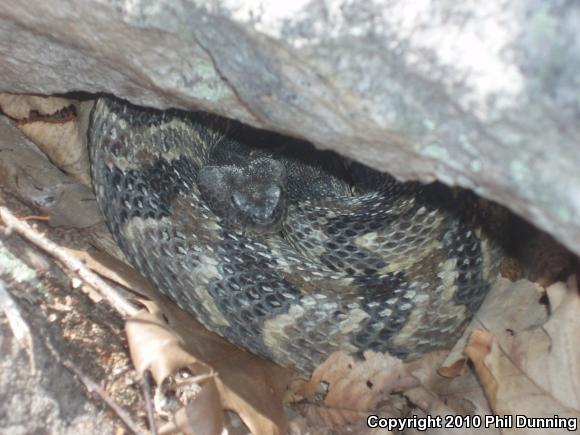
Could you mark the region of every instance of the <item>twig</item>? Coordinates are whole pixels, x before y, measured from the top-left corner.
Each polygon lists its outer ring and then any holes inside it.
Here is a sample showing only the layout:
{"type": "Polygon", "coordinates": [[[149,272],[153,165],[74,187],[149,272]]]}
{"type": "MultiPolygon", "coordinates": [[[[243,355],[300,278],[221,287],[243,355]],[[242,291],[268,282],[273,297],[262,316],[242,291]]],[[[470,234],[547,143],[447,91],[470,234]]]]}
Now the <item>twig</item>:
{"type": "Polygon", "coordinates": [[[143,373],[142,384],[143,393],[145,400],[146,408],[149,426],[149,431],[150,429],[152,435],[158,435],[157,426],[154,417],[154,411],[150,393],[152,383],[151,380],[151,373],[148,369],[143,373]]]}
{"type": "Polygon", "coordinates": [[[14,230],[23,237],[54,257],[72,271],[76,273],[81,279],[94,288],[122,315],[126,317],[135,315],[138,311],[136,307],[128,301],[115,289],[94,273],[81,261],[70,254],[64,249],[44,236],[24,222],[15,217],[6,207],[0,207],[0,217],[6,225],[9,231],[14,230]]]}
{"type": "Polygon", "coordinates": [[[126,425],[129,430],[138,435],[145,434],[132,419],[129,414],[112,399],[103,388],[87,376],[82,373],[71,361],[64,361],[63,365],[74,373],[90,392],[95,392],[115,413],[119,418],[126,425]]]}
{"type": "Polygon", "coordinates": [[[38,215],[30,215],[28,216],[20,217],[21,220],[26,221],[41,221],[48,222],[50,219],[50,217],[45,215],[44,216],[38,215]]]}
{"type": "Polygon", "coordinates": [[[35,374],[36,370],[34,355],[34,350],[32,336],[30,329],[27,323],[23,318],[16,304],[11,295],[5,287],[4,283],[0,279],[0,308],[4,311],[13,334],[18,342],[24,343],[28,354],[31,372],[31,374],[35,374]]]}

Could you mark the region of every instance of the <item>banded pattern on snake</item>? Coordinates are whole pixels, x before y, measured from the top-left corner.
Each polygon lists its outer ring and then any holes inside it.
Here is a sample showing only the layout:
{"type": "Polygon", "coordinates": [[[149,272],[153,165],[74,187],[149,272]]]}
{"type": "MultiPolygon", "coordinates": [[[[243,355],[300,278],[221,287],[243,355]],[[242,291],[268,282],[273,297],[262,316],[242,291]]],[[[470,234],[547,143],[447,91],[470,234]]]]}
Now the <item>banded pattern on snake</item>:
{"type": "Polygon", "coordinates": [[[254,146],[245,127],[205,113],[146,109],[109,97],[99,99],[94,107],[88,132],[94,187],[101,210],[116,241],[133,265],[187,312],[236,345],[281,364],[309,373],[333,351],[361,352],[369,349],[408,359],[454,344],[481,303],[497,274],[506,219],[505,210],[466,191],[452,190],[438,183],[398,182],[394,178],[326,152],[305,151],[306,144],[290,142],[280,147],[254,146]]]}

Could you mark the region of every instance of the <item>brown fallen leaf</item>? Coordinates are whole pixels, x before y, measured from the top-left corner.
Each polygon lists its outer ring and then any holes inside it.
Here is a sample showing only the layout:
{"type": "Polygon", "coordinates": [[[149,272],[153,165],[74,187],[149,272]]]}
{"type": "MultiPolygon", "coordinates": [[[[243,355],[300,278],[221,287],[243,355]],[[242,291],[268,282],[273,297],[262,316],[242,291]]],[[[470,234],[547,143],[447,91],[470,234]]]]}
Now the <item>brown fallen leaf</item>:
{"type": "Polygon", "coordinates": [[[344,352],[340,351],[334,353],[314,371],[310,380],[306,383],[296,384],[295,389],[297,395],[313,400],[320,392],[321,386],[327,386],[328,391],[324,392],[324,405],[330,408],[358,411],[365,411],[373,409],[380,400],[402,384],[411,384],[419,382],[407,373],[403,361],[397,358],[371,352],[366,352],[364,362],[344,352]]]}
{"type": "MultiPolygon", "coordinates": [[[[580,303],[574,278],[568,284],[569,289],[563,301],[544,324],[536,325],[514,334],[510,331],[500,332],[496,336],[486,331],[474,331],[465,352],[474,364],[475,370],[493,410],[496,415],[524,415],[531,418],[545,417],[561,425],[575,424],[580,416],[580,377],[579,360],[580,338],[577,333],[580,316],[580,303]],[[562,420],[553,420],[556,414],[562,420]]],[[[554,430],[549,433],[569,433],[565,427],[559,427],[560,431],[554,430]]]]}
{"type": "MultiPolygon", "coordinates": [[[[575,410],[580,412],[580,298],[576,289],[576,280],[573,275],[567,284],[563,283],[556,283],[551,287],[558,287],[565,293],[564,297],[543,326],[524,331],[515,335],[507,335],[500,338],[500,347],[506,350],[512,362],[539,387],[548,393],[556,400],[575,410]]],[[[554,294],[554,289],[547,294],[554,294]]]]}
{"type": "Polygon", "coordinates": [[[18,94],[4,93],[0,93],[0,111],[7,116],[15,120],[21,120],[26,119],[36,114],[39,116],[50,115],[56,113],[69,106],[70,102],[68,99],[56,97],[48,97],[33,95],[18,94]]]}
{"type": "Polygon", "coordinates": [[[66,173],[70,175],[83,184],[90,187],[91,183],[88,156],[86,150],[82,148],[80,139],[77,135],[76,121],[76,117],[70,117],[60,122],[54,122],[53,120],[37,119],[31,121],[27,120],[19,122],[17,126],[27,137],[40,147],[54,164],[66,173]]]}
{"type": "Polygon", "coordinates": [[[495,333],[504,332],[515,333],[546,322],[548,312],[545,305],[541,303],[541,299],[544,294],[544,289],[539,285],[523,279],[513,283],[505,279],[500,278],[477,313],[473,322],[475,327],[485,329],[495,333]]]}
{"type": "Polygon", "coordinates": [[[175,333],[163,319],[163,315],[154,303],[147,303],[149,310],[142,310],[134,316],[127,320],[125,327],[128,339],[131,358],[137,371],[142,377],[146,370],[150,370],[157,383],[161,384],[166,378],[180,369],[189,366],[194,374],[211,373],[210,367],[200,362],[185,349],[183,340],[175,333]]]}
{"type": "MultiPolygon", "coordinates": [[[[450,376],[444,377],[440,373],[442,369],[438,370],[440,378],[432,378],[418,387],[404,392],[405,397],[418,409],[414,412],[419,416],[441,417],[444,423],[448,417],[447,422],[455,422],[454,416],[461,416],[463,425],[453,428],[445,427],[432,427],[419,433],[433,434],[447,433],[451,432],[464,434],[479,433],[497,434],[500,432],[494,428],[478,428],[469,425],[471,417],[483,419],[492,413],[480,384],[470,368],[466,363],[465,358],[457,360],[455,365],[447,368],[450,376]]],[[[416,429],[404,433],[418,433],[416,429]]]]}
{"type": "Polygon", "coordinates": [[[480,381],[490,403],[493,406],[497,399],[498,381],[494,376],[490,369],[485,363],[485,359],[491,352],[494,339],[493,335],[486,331],[480,330],[475,330],[471,335],[465,351],[466,356],[471,360],[474,365],[475,371],[480,381]]]}
{"type": "Polygon", "coordinates": [[[302,416],[316,428],[323,424],[327,426],[327,430],[355,423],[364,418],[371,412],[378,413],[382,416],[401,417],[400,410],[393,408],[398,396],[390,396],[391,393],[403,391],[413,387],[434,374],[445,353],[436,352],[420,360],[406,363],[397,358],[384,354],[369,351],[364,353],[364,361],[342,352],[335,352],[322,364],[316,369],[308,382],[298,382],[294,384],[294,392],[297,397],[305,397],[313,403],[302,407],[302,416]],[[390,406],[384,406],[378,411],[379,402],[390,406]]]}
{"type": "Polygon", "coordinates": [[[548,310],[540,301],[544,293],[543,287],[524,279],[515,282],[499,277],[472,321],[462,336],[448,355],[442,366],[451,367],[464,357],[463,353],[471,333],[476,329],[488,330],[494,333],[502,333],[506,331],[510,333],[515,333],[546,322],[548,315],[548,310]]]}
{"type": "MultiPolygon", "coordinates": [[[[489,333],[510,335],[518,334],[543,324],[548,319],[548,311],[545,305],[540,302],[544,292],[539,286],[524,279],[514,283],[504,279],[499,279],[464,335],[449,354],[442,367],[438,371],[440,378],[433,378],[418,388],[404,393],[412,403],[429,415],[477,415],[483,419],[493,413],[481,384],[485,384],[488,391],[493,391],[496,380],[481,366],[474,362],[486,355],[490,350],[489,333]],[[467,341],[471,338],[467,351],[472,358],[473,366],[467,365],[465,355],[467,341]],[[416,390],[426,390],[419,395],[416,390]],[[478,373],[477,377],[473,370],[474,366],[478,373]]],[[[496,428],[491,427],[487,429],[498,433],[496,428]]]]}
{"type": "Polygon", "coordinates": [[[47,97],[24,95],[0,94],[0,105],[1,111],[11,118],[17,121],[16,127],[28,138],[38,146],[57,167],[86,186],[91,187],[90,167],[87,149],[83,144],[77,124],[76,108],[78,103],[71,100],[55,97],[47,97]]]}
{"type": "Polygon", "coordinates": [[[195,397],[192,401],[175,413],[173,421],[171,421],[159,428],[159,434],[164,435],[183,432],[194,435],[218,435],[222,433],[224,426],[224,415],[215,379],[211,377],[203,383],[201,391],[195,397]]]}
{"type": "MultiPolygon", "coordinates": [[[[447,406],[457,413],[463,415],[479,415],[482,419],[487,415],[491,415],[492,412],[481,385],[471,367],[468,367],[462,375],[454,378],[448,379],[437,388],[432,389],[439,401],[443,402],[447,406]],[[459,406],[455,405],[462,404],[459,406]]],[[[437,406],[431,403],[427,408],[422,407],[428,414],[437,406]]]]}
{"type": "MultiPolygon", "coordinates": [[[[491,342],[488,354],[483,353],[483,348],[469,355],[474,359],[477,374],[482,384],[495,415],[524,416],[531,419],[547,419],[561,426],[550,430],[550,433],[570,433],[567,427],[574,430],[580,417],[580,412],[556,400],[551,391],[546,391],[536,384],[532,380],[527,374],[522,372],[501,349],[497,341],[488,333],[483,332],[483,337],[477,338],[478,342],[491,342]],[[558,420],[552,420],[557,416],[558,420]]],[[[512,428],[502,429],[502,433],[510,433],[516,430],[512,428]]],[[[534,433],[523,430],[517,433],[534,433]]],[[[539,424],[538,420],[534,424],[539,424]]]]}
{"type": "Polygon", "coordinates": [[[448,366],[443,366],[438,369],[437,373],[441,376],[449,378],[453,378],[461,375],[464,373],[467,361],[464,358],[460,358],[452,364],[448,366]]]}

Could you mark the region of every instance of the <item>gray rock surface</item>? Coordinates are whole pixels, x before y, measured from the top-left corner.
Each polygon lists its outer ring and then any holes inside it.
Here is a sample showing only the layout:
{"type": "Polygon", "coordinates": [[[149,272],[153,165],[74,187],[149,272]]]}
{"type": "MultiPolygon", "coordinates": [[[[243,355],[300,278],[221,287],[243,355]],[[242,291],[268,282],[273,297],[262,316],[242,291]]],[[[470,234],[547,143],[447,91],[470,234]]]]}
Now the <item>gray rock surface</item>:
{"type": "Polygon", "coordinates": [[[113,93],[137,103],[162,107],[199,108],[235,118],[252,125],[308,139],[323,148],[331,148],[404,179],[441,180],[449,184],[463,186],[502,203],[555,236],[575,252],[580,253],[580,13],[580,3],[574,1],[508,0],[475,1],[335,0],[287,1],[246,0],[183,1],[161,0],[114,0],[21,2],[8,0],[0,2],[0,91],[48,94],[76,91],[113,93]]]}
{"type": "Polygon", "coordinates": [[[50,263],[29,245],[16,236],[0,238],[0,435],[52,434],[69,435],[84,434],[88,435],[113,434],[119,424],[99,401],[91,401],[71,372],[63,366],[63,360],[77,364],[92,375],[95,371],[88,371],[94,364],[95,355],[78,346],[71,345],[70,337],[64,339],[59,314],[47,307],[55,303],[54,284],[68,281],[63,273],[50,274],[50,263]],[[19,337],[15,330],[23,331],[23,325],[15,322],[14,311],[11,318],[7,317],[8,308],[19,313],[21,321],[27,328],[31,338],[29,343],[24,337],[19,337]],[[53,275],[49,280],[45,275],[53,275]]]}

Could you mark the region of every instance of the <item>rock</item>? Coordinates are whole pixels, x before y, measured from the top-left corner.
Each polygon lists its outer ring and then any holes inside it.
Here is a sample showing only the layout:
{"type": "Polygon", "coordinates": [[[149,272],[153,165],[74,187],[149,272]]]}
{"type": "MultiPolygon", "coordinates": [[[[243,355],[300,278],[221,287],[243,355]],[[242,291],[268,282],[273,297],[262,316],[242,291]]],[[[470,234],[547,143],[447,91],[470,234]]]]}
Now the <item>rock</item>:
{"type": "Polygon", "coordinates": [[[1,188],[11,192],[23,202],[39,211],[43,215],[49,218],[49,225],[56,227],[61,226],[81,228],[91,227],[102,222],[102,217],[93,194],[92,189],[80,183],[53,166],[43,153],[30,141],[7,119],[0,117],[0,170],[1,188]]]}
{"type": "MultiPolygon", "coordinates": [[[[32,246],[14,234],[0,239],[0,368],[0,433],[17,435],[34,434],[53,434],[72,435],[81,433],[87,435],[112,434],[120,424],[100,401],[88,398],[85,389],[65,366],[67,362],[73,364],[94,379],[100,379],[105,376],[99,363],[106,359],[96,353],[93,348],[102,343],[87,340],[86,330],[102,330],[92,317],[83,322],[79,320],[88,310],[103,311],[100,307],[81,302],[85,296],[79,291],[70,293],[70,279],[32,246]],[[83,342],[70,334],[72,328],[83,342]],[[68,306],[66,298],[72,299],[68,306]],[[89,327],[81,329],[87,323],[89,327]]],[[[120,339],[111,339],[110,328],[106,335],[110,348],[117,350],[120,339]]],[[[111,320],[107,318],[101,322],[105,324],[111,320]]]]}
{"type": "Polygon", "coordinates": [[[101,1],[93,0],[71,4],[62,0],[30,2],[4,1],[0,4],[0,71],[3,91],[46,94],[80,91],[91,93],[106,92],[128,99],[135,103],[163,107],[197,108],[236,118],[248,124],[304,138],[405,179],[437,180],[469,188],[486,197],[498,201],[553,235],[576,253],[580,253],[580,75],[580,3],[564,0],[547,3],[540,0],[437,2],[318,0],[292,2],[217,0],[209,2],[178,2],[167,0],[101,1]]]}

